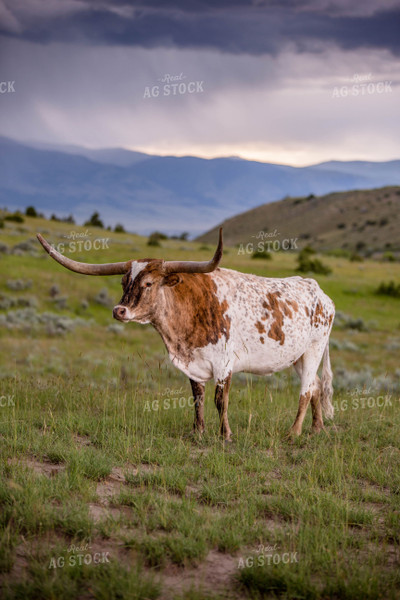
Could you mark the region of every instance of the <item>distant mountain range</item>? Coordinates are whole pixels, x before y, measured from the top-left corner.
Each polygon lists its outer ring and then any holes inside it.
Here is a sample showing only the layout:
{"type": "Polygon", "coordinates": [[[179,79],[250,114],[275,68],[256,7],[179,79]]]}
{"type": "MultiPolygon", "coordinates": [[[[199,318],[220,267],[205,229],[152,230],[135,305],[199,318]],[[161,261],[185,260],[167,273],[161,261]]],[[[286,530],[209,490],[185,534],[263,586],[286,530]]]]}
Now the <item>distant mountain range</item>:
{"type": "Polygon", "coordinates": [[[72,213],[78,222],[86,220],[94,211],[98,211],[106,224],[122,223],[127,229],[144,235],[158,229],[170,235],[187,231],[193,236],[199,235],[224,220],[240,212],[289,196],[320,195],[335,191],[363,189],[400,184],[400,160],[379,163],[358,161],[344,162],[332,161],[301,168],[250,161],[234,158],[203,159],[194,157],[162,157],[119,149],[92,150],[74,146],[52,146],[44,144],[19,143],[0,136],[0,205],[14,209],[33,205],[48,216],[53,212],[62,217],[72,213]]]}

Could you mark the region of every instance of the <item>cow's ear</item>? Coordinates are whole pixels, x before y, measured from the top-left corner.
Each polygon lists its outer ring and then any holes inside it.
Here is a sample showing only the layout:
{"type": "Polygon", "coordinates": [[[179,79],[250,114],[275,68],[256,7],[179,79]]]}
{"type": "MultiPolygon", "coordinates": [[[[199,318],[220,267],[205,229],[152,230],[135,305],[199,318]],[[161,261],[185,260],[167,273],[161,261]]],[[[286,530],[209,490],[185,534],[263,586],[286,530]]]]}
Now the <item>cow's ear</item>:
{"type": "Polygon", "coordinates": [[[165,285],[169,287],[172,287],[178,284],[181,280],[180,275],[176,273],[172,273],[167,275],[163,278],[163,285],[165,285]]]}

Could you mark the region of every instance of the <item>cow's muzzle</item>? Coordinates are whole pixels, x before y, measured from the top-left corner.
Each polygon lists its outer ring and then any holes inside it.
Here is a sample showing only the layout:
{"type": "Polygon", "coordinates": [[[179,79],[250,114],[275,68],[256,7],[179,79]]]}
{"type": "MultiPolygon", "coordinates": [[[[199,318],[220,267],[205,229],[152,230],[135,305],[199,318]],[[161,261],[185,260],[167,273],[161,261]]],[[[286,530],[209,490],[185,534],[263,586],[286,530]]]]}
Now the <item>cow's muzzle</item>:
{"type": "Polygon", "coordinates": [[[113,317],[118,320],[123,321],[127,320],[127,312],[126,307],[119,305],[118,305],[114,307],[113,312],[113,317]]]}

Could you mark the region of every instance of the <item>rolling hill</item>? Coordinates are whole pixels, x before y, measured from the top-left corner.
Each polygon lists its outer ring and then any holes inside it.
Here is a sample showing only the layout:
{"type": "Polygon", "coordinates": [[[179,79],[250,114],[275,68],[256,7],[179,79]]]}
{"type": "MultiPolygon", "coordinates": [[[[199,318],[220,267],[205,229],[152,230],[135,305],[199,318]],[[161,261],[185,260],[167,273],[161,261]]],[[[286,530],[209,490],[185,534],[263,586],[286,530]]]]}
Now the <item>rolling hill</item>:
{"type": "Polygon", "coordinates": [[[215,242],[218,228],[221,224],[224,229],[224,240],[230,245],[253,243],[263,238],[260,232],[270,233],[272,237],[264,238],[269,240],[298,239],[297,245],[301,247],[307,243],[322,251],[337,248],[352,250],[400,250],[400,187],[394,186],[375,189],[333,193],[319,197],[312,196],[295,198],[286,198],[281,201],[265,204],[230,218],[197,239],[205,243],[215,242]]]}

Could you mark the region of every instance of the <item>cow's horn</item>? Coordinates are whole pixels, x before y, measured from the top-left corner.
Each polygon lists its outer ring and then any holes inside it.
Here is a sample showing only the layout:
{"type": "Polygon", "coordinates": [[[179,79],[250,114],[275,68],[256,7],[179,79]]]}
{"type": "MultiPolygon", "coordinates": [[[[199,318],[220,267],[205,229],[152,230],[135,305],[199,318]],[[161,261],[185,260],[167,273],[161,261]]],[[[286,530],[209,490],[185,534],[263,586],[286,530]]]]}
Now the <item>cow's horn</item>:
{"type": "Polygon", "coordinates": [[[37,234],[37,238],[44,248],[53,259],[68,269],[75,272],[88,275],[111,275],[124,274],[131,268],[132,261],[114,263],[98,264],[89,264],[75,261],[66,257],[53,248],[40,234],[37,234]]]}
{"type": "Polygon", "coordinates": [[[223,251],[222,228],[219,228],[219,240],[217,248],[213,257],[210,261],[166,261],[163,266],[166,273],[206,273],[214,271],[217,267],[222,257],[223,251]]]}

